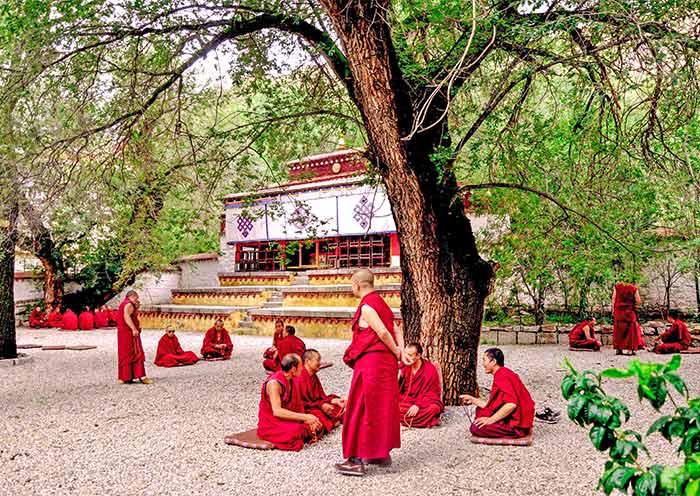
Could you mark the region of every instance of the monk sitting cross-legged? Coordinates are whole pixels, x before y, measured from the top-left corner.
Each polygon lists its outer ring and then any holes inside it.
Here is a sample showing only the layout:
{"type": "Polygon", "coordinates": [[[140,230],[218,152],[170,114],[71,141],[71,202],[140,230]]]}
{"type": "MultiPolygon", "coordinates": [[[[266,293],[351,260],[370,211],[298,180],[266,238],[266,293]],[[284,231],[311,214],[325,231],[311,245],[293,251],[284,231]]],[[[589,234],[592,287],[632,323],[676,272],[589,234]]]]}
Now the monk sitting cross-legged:
{"type": "Polygon", "coordinates": [[[78,317],[71,309],[67,309],[63,314],[62,323],[62,330],[69,330],[74,331],[78,329],[78,317]]]}
{"type": "MultiPolygon", "coordinates": [[[[295,335],[296,331],[294,327],[288,324],[284,329],[282,336],[282,338],[277,341],[277,357],[283,357],[288,354],[293,353],[301,356],[306,349],[305,343],[295,335]]],[[[279,370],[279,365],[276,363],[265,362],[264,367],[270,371],[274,371],[279,370]]]]}
{"type": "Polygon", "coordinates": [[[28,323],[30,327],[35,328],[39,328],[46,327],[47,322],[46,321],[46,316],[40,306],[36,306],[31,312],[28,319],[28,323]]]}
{"type": "Polygon", "coordinates": [[[281,369],[268,377],[262,386],[259,410],[257,433],[258,437],[271,443],[279,450],[300,451],[305,442],[314,439],[323,427],[315,415],[305,413],[302,402],[291,381],[300,375],[303,367],[300,356],[293,354],[288,354],[282,358],[280,365],[281,369]]]}
{"type": "Polygon", "coordinates": [[[272,346],[266,349],[263,355],[263,367],[269,372],[279,370],[279,366],[280,358],[277,349],[278,342],[282,339],[284,331],[284,322],[279,318],[275,323],[275,328],[273,338],[272,346]]]}
{"type": "Polygon", "coordinates": [[[444,404],[441,397],[441,385],[438,371],[434,364],[422,357],[423,349],[419,343],[411,343],[406,346],[405,357],[406,366],[401,368],[399,375],[399,406],[402,424],[411,427],[428,428],[440,425],[440,416],[444,409],[444,404]]]}
{"type": "Polygon", "coordinates": [[[60,311],[60,308],[57,304],[49,314],[47,320],[47,326],[49,327],[58,328],[62,327],[63,323],[63,317],[60,311]]]}
{"type": "Polygon", "coordinates": [[[185,352],[182,348],[175,334],[175,330],[172,326],[168,326],[165,333],[160,339],[158,345],[154,364],[163,367],[174,367],[195,364],[198,360],[196,354],[190,351],[185,352]]]}
{"type": "Polygon", "coordinates": [[[230,359],[233,349],[233,345],[228,332],[224,327],[222,319],[219,319],[215,322],[215,326],[211,328],[206,332],[201,350],[201,353],[204,359],[213,358],[220,358],[226,360],[230,359]]]}
{"type": "Polygon", "coordinates": [[[594,327],[596,323],[596,318],[592,318],[589,320],[585,320],[575,325],[569,334],[569,347],[575,349],[589,349],[599,351],[603,343],[596,338],[596,336],[594,327]]]}
{"type": "Polygon", "coordinates": [[[689,348],[692,340],[690,333],[685,323],[678,319],[676,314],[669,312],[667,320],[672,326],[655,340],[653,350],[656,354],[665,354],[678,353],[689,348]]]}
{"type": "Polygon", "coordinates": [[[104,305],[95,311],[94,316],[94,320],[95,328],[104,328],[109,327],[109,314],[104,305]]]}
{"type": "Polygon", "coordinates": [[[314,414],[319,420],[323,426],[325,433],[329,432],[341,422],[346,401],[333,394],[327,396],[317,374],[320,369],[321,361],[321,355],[316,349],[307,349],[302,356],[303,365],[300,376],[293,380],[294,386],[298,391],[306,412],[314,414]]]}
{"type": "Polygon", "coordinates": [[[486,373],[493,375],[493,383],[489,399],[485,400],[466,394],[459,396],[465,404],[477,406],[474,421],[470,428],[471,433],[477,437],[500,438],[518,438],[528,436],[533,425],[535,409],[533,400],[517,374],[504,366],[504,354],[499,348],[490,348],[483,354],[483,363],[486,373]]]}
{"type": "Polygon", "coordinates": [[[94,316],[92,312],[89,307],[85,307],[84,311],[79,314],[78,321],[80,330],[92,330],[95,328],[94,321],[94,316]]]}

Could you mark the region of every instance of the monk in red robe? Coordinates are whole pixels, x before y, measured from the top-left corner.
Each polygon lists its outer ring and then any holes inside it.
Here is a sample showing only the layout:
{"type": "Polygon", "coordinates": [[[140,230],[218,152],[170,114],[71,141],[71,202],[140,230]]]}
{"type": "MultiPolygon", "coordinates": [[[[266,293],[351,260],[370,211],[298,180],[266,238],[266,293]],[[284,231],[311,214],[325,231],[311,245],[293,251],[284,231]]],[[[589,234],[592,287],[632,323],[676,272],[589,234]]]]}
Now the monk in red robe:
{"type": "Polygon", "coordinates": [[[107,311],[105,306],[101,306],[97,311],[96,309],[94,316],[94,320],[95,328],[104,328],[109,327],[109,315],[107,311]]]}
{"type": "Polygon", "coordinates": [[[653,346],[653,351],[658,354],[665,354],[678,353],[689,348],[692,340],[690,333],[685,323],[678,319],[676,315],[669,313],[667,320],[672,326],[656,339],[653,346]]]}
{"type": "Polygon", "coordinates": [[[171,367],[191,365],[196,363],[199,359],[195,353],[190,351],[185,352],[182,348],[175,334],[175,329],[171,326],[167,326],[165,333],[160,339],[158,345],[154,364],[163,367],[171,367]]]}
{"type": "Polygon", "coordinates": [[[493,375],[493,383],[489,399],[485,400],[467,394],[459,396],[465,404],[477,406],[475,415],[475,419],[470,428],[471,433],[477,437],[500,438],[518,438],[528,436],[534,423],[535,405],[529,393],[516,373],[504,366],[504,354],[499,348],[491,348],[485,351],[483,358],[483,363],[486,373],[493,375]]]}
{"type": "Polygon", "coordinates": [[[60,306],[56,305],[49,314],[47,320],[47,326],[55,328],[61,328],[63,324],[63,317],[60,311],[60,306]]]}
{"type": "Polygon", "coordinates": [[[138,315],[139,297],[137,291],[131,290],[126,293],[125,298],[119,306],[117,318],[118,362],[118,383],[123,384],[132,383],[135,378],[144,384],[152,384],[152,380],[146,376],[145,367],[145,355],[140,337],[141,331],[138,315]]]}
{"type": "Polygon", "coordinates": [[[94,315],[89,307],[85,307],[84,311],[80,313],[78,320],[80,330],[92,330],[95,328],[94,315]]]}
{"type": "Polygon", "coordinates": [[[215,323],[215,325],[206,332],[201,350],[201,353],[204,359],[222,359],[226,360],[230,359],[233,349],[233,345],[228,332],[224,327],[222,319],[218,319],[215,323]]]}
{"type": "Polygon", "coordinates": [[[284,326],[284,322],[279,319],[275,323],[275,329],[273,337],[272,346],[266,349],[263,355],[263,367],[269,372],[271,372],[279,370],[279,355],[277,349],[278,342],[283,338],[284,326]]]}
{"type": "Polygon", "coordinates": [[[295,335],[296,331],[294,327],[290,325],[284,326],[284,329],[281,338],[277,340],[275,359],[273,360],[266,360],[264,363],[264,368],[270,372],[279,370],[279,357],[283,357],[288,354],[293,353],[301,356],[306,349],[305,343],[295,335]]]}
{"type": "Polygon", "coordinates": [[[73,331],[78,330],[78,317],[71,309],[67,309],[63,314],[62,323],[62,330],[67,331],[73,331]]]}
{"type": "Polygon", "coordinates": [[[365,475],[365,463],[387,466],[391,464],[390,450],[400,447],[400,427],[398,377],[398,363],[403,353],[403,342],[401,334],[395,332],[393,311],[374,289],[374,277],[371,271],[362,269],[355,272],[351,278],[353,294],[361,299],[352,322],[352,341],[344,355],[343,361],[354,370],[346,405],[346,411],[343,421],[342,439],[344,462],[334,465],[340,474],[360,476],[365,475]]]}
{"type": "Polygon", "coordinates": [[[596,318],[590,318],[592,319],[582,321],[574,326],[569,335],[569,347],[576,349],[589,349],[599,351],[602,345],[601,341],[597,339],[595,331],[596,318]]]}
{"type": "Polygon", "coordinates": [[[118,311],[109,307],[107,307],[109,316],[109,322],[110,326],[115,326],[117,325],[117,321],[118,311]]]}
{"type": "Polygon", "coordinates": [[[641,302],[638,290],[633,284],[617,283],[614,288],[612,297],[613,319],[613,347],[616,351],[616,355],[622,355],[624,350],[629,350],[631,355],[634,355],[637,349],[641,347],[640,338],[640,329],[638,325],[636,311],[637,307],[641,302]]]}
{"type": "Polygon", "coordinates": [[[45,313],[40,306],[36,306],[30,313],[28,320],[29,327],[34,328],[41,328],[47,326],[47,319],[45,313]]]}
{"type": "Polygon", "coordinates": [[[323,428],[316,416],[304,412],[303,404],[291,382],[294,378],[298,377],[303,366],[299,355],[290,354],[283,357],[280,370],[270,375],[263,384],[260,397],[257,433],[258,437],[272,443],[274,447],[281,450],[300,451],[305,442],[314,439],[316,434],[323,428]]]}
{"type": "Polygon", "coordinates": [[[423,428],[428,428],[440,425],[440,416],[444,409],[444,404],[442,400],[442,389],[440,375],[435,365],[422,357],[423,349],[419,343],[409,343],[405,349],[405,366],[400,368],[399,379],[399,406],[402,424],[410,427],[423,428]]]}
{"type": "Polygon", "coordinates": [[[311,413],[317,417],[323,426],[323,432],[327,433],[341,423],[346,401],[333,394],[327,395],[316,373],[320,370],[321,360],[321,354],[316,349],[307,349],[302,356],[303,367],[299,376],[293,380],[294,387],[297,388],[306,413],[311,413]]]}

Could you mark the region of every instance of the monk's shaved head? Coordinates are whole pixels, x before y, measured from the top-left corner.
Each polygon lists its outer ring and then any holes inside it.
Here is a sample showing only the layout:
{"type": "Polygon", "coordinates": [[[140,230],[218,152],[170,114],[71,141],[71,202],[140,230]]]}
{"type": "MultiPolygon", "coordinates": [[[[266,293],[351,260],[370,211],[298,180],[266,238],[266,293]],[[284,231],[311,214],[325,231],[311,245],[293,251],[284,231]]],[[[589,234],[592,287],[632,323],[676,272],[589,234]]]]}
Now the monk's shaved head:
{"type": "Polygon", "coordinates": [[[374,287],[374,274],[368,269],[360,269],[353,273],[352,279],[360,285],[360,287],[374,287]]]}
{"type": "Polygon", "coordinates": [[[316,358],[320,360],[321,356],[319,352],[317,350],[313,349],[307,349],[302,355],[302,361],[305,363],[312,359],[316,358]]]}
{"type": "Polygon", "coordinates": [[[138,293],[134,290],[130,290],[126,293],[126,296],[127,298],[131,297],[138,296],[138,293]]]}
{"type": "Polygon", "coordinates": [[[282,371],[287,372],[297,367],[301,363],[301,359],[298,355],[293,353],[289,353],[282,358],[280,366],[282,371]]]}

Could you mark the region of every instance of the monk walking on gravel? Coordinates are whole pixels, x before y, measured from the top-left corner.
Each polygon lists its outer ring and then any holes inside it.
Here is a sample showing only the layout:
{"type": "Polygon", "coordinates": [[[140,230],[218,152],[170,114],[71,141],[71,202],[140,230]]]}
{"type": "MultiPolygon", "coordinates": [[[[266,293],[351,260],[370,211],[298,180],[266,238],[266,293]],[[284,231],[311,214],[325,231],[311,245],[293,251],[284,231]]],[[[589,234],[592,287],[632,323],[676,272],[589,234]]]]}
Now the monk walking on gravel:
{"type": "Polygon", "coordinates": [[[154,382],[146,376],[145,367],[145,356],[140,336],[141,331],[138,316],[139,297],[136,291],[130,290],[118,308],[117,319],[118,357],[118,383],[123,384],[130,383],[137,379],[144,384],[150,384],[154,382]]]}
{"type": "Polygon", "coordinates": [[[345,363],[353,369],[353,376],[346,404],[346,411],[343,422],[342,440],[343,452],[346,461],[335,465],[337,472],[346,475],[364,476],[366,463],[387,466],[391,464],[390,450],[400,447],[400,429],[398,377],[398,362],[402,356],[403,342],[399,333],[398,341],[394,328],[393,311],[374,289],[374,277],[371,271],[363,269],[355,272],[351,280],[353,294],[361,299],[352,322],[352,341],[343,358],[345,363]]]}

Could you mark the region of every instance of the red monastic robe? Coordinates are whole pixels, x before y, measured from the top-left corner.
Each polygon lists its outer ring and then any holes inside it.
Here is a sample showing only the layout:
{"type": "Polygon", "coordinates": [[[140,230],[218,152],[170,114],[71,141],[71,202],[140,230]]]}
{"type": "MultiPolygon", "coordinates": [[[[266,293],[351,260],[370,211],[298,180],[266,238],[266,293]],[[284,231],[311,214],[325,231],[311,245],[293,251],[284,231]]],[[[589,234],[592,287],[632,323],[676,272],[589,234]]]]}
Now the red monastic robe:
{"type": "Polygon", "coordinates": [[[118,311],[113,309],[109,310],[108,309],[110,327],[111,326],[116,326],[117,324],[117,319],[118,311]]]}
{"type": "Polygon", "coordinates": [[[283,357],[290,353],[294,353],[300,356],[303,354],[306,349],[305,343],[295,335],[288,335],[288,336],[281,338],[276,341],[277,354],[277,358],[264,360],[263,365],[266,370],[272,371],[276,371],[280,370],[280,364],[283,357]]]}
{"type": "Polygon", "coordinates": [[[473,435],[481,437],[507,437],[514,438],[526,436],[530,432],[534,421],[535,405],[528,391],[516,373],[506,367],[502,367],[494,374],[492,388],[487,405],[483,408],[477,408],[475,418],[491,416],[506,403],[513,403],[517,405],[513,413],[504,419],[493,424],[479,428],[476,424],[472,424],[470,430],[473,435]]]}
{"type": "Polygon", "coordinates": [[[393,312],[377,292],[373,291],[362,298],[352,322],[353,335],[351,344],[346,350],[343,360],[349,366],[353,368],[353,376],[347,400],[342,433],[343,454],[345,458],[355,457],[365,459],[383,459],[389,457],[391,449],[400,447],[400,428],[398,375],[398,361],[396,357],[379,338],[373,329],[359,327],[362,306],[367,305],[376,311],[386,328],[395,339],[393,312]]]}
{"type": "Polygon", "coordinates": [[[79,325],[80,330],[93,330],[95,327],[94,316],[91,311],[82,311],[78,319],[79,325]]]}
{"type": "Polygon", "coordinates": [[[217,358],[230,359],[233,349],[233,345],[228,332],[224,327],[219,334],[213,326],[206,332],[201,350],[202,356],[206,358],[217,358]],[[214,346],[219,344],[225,344],[226,346],[223,351],[218,348],[214,348],[214,346]]]}
{"type": "Polygon", "coordinates": [[[109,321],[109,315],[108,311],[97,310],[94,314],[94,320],[95,328],[105,328],[110,326],[109,321]]]}
{"type": "Polygon", "coordinates": [[[46,316],[44,312],[35,308],[31,311],[28,320],[29,327],[36,328],[46,327],[46,316]]]}
{"type": "Polygon", "coordinates": [[[343,411],[338,405],[332,405],[333,411],[329,414],[325,413],[322,408],[322,404],[330,404],[332,399],[339,398],[335,395],[327,395],[324,390],[317,374],[311,375],[304,366],[301,375],[293,380],[293,385],[298,389],[298,393],[306,412],[315,415],[323,425],[325,432],[329,432],[341,422],[343,411]]]}
{"type": "Polygon", "coordinates": [[[670,328],[665,331],[660,337],[661,342],[655,346],[654,351],[658,354],[678,353],[689,348],[692,340],[690,333],[685,323],[676,318],[670,328]]]}
{"type": "Polygon", "coordinates": [[[273,415],[272,406],[266,388],[269,381],[277,381],[281,387],[281,407],[299,413],[304,413],[303,405],[293,386],[286,378],[283,371],[278,371],[268,377],[262,386],[259,410],[257,433],[258,437],[272,443],[274,447],[281,450],[298,451],[303,447],[305,441],[311,438],[311,432],[308,426],[303,422],[279,419],[273,415]]]}
{"type": "Polygon", "coordinates": [[[582,321],[574,326],[569,335],[569,346],[572,348],[600,350],[601,344],[596,337],[594,326],[591,321],[582,321]],[[590,339],[586,338],[584,329],[587,325],[589,328],[590,339]]]}
{"type": "Polygon", "coordinates": [[[630,284],[619,283],[615,285],[616,296],[614,304],[613,315],[614,322],[613,329],[613,348],[617,350],[628,350],[635,351],[640,348],[641,344],[639,338],[640,334],[637,323],[635,293],[637,289],[634,285],[630,284]]]}
{"type": "MultiPolygon", "coordinates": [[[[130,302],[126,297],[119,306],[118,310],[117,319],[118,359],[118,379],[124,381],[129,381],[146,377],[145,366],[145,355],[140,336],[133,336],[131,328],[126,323],[124,315],[125,308],[130,302]]],[[[139,331],[141,330],[138,315],[138,309],[134,309],[131,317],[134,324],[139,331]]]]}
{"type": "Polygon", "coordinates": [[[59,310],[55,309],[48,315],[47,324],[48,327],[60,328],[63,324],[63,317],[59,310]]]}
{"type": "Polygon", "coordinates": [[[440,377],[436,367],[430,361],[423,359],[421,367],[414,373],[411,367],[405,366],[401,368],[399,379],[399,406],[402,423],[407,426],[421,428],[428,428],[440,425],[440,416],[444,409],[441,393],[440,377]],[[419,409],[416,416],[410,418],[406,416],[406,412],[415,404],[419,409]]]}
{"type": "Polygon", "coordinates": [[[171,367],[189,365],[195,364],[198,360],[197,355],[190,351],[185,352],[182,348],[176,335],[169,336],[166,332],[160,339],[158,345],[154,364],[163,367],[171,367]]]}
{"type": "Polygon", "coordinates": [[[78,317],[72,310],[68,309],[63,313],[62,324],[62,329],[67,330],[74,331],[78,329],[78,317]]]}

